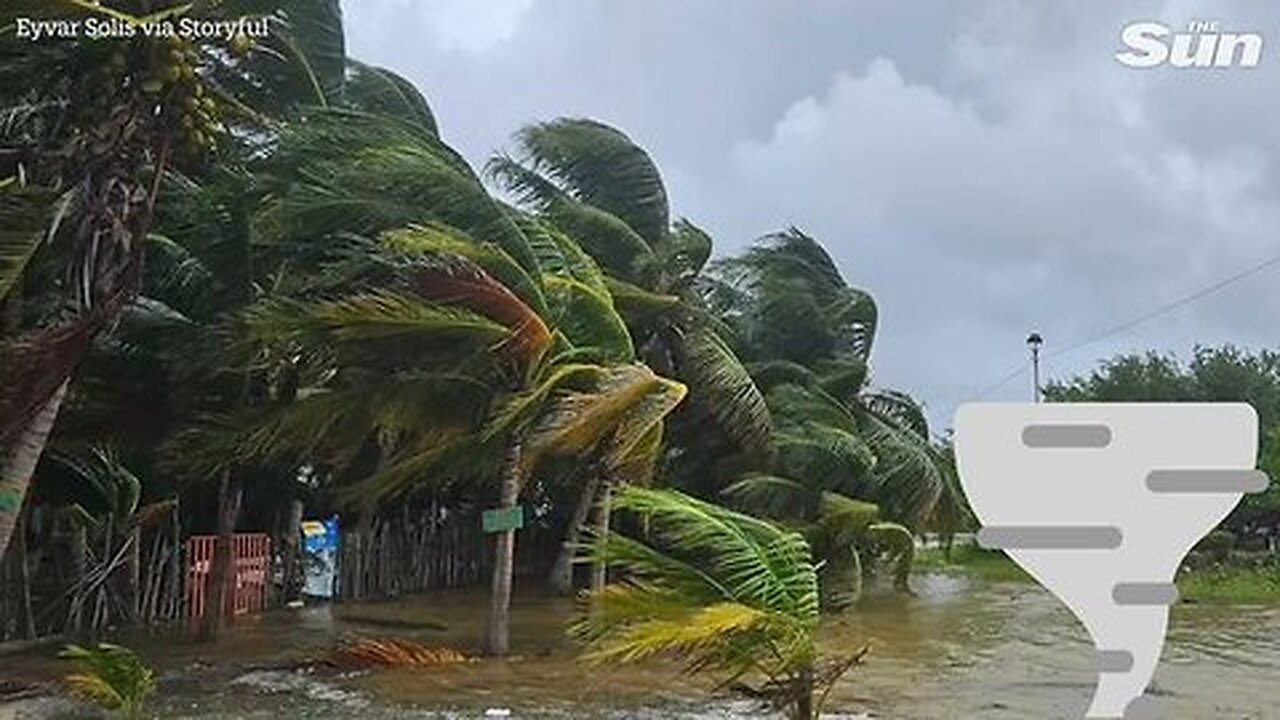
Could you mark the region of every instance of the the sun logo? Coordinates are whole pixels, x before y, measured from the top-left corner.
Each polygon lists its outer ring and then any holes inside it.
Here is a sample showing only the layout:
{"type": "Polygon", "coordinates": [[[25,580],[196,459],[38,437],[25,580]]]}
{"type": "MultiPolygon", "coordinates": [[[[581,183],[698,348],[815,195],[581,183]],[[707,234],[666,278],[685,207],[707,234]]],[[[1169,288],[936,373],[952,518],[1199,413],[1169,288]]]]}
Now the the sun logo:
{"type": "Polygon", "coordinates": [[[1258,66],[1263,48],[1263,38],[1259,33],[1219,32],[1217,21],[1194,21],[1188,24],[1187,32],[1172,33],[1167,25],[1150,21],[1129,23],[1122,31],[1121,40],[1128,49],[1114,55],[1117,61],[1131,68],[1151,68],[1166,64],[1178,68],[1225,68],[1232,67],[1250,68],[1258,66]]]}

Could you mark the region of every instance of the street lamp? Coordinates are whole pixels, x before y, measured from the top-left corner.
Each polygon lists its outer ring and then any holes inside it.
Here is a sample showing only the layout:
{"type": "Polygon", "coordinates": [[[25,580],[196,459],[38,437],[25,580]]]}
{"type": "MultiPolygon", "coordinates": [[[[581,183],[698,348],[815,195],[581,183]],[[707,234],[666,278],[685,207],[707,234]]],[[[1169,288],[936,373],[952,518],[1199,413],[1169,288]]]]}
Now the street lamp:
{"type": "Polygon", "coordinates": [[[1031,356],[1033,375],[1033,394],[1034,402],[1041,403],[1041,392],[1039,361],[1040,350],[1044,342],[1042,336],[1037,332],[1033,332],[1026,338],[1026,343],[1031,352],[1031,356]]]}

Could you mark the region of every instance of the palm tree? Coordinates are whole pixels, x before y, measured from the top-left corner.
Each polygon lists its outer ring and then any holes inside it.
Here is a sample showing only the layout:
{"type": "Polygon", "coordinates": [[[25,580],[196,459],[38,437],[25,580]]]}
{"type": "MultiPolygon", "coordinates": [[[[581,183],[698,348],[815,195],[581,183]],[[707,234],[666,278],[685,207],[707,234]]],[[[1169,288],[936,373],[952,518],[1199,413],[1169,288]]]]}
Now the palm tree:
{"type": "MultiPolygon", "coordinates": [[[[311,301],[268,301],[251,310],[246,319],[251,341],[288,346],[283,352],[311,359],[307,374],[323,381],[299,392],[299,399],[269,414],[242,446],[251,457],[293,452],[333,468],[350,469],[364,447],[374,444],[380,459],[346,495],[372,502],[391,498],[420,483],[500,476],[498,510],[512,510],[542,458],[561,455],[597,457],[612,474],[655,463],[662,419],[683,398],[684,387],[629,362],[632,342],[609,297],[571,276],[531,276],[505,249],[438,222],[385,233],[377,242],[361,242],[339,291],[311,301]]],[[[511,587],[514,529],[497,536],[492,613],[486,644],[492,654],[505,654],[509,648],[507,612],[511,587]]],[[[573,265],[572,245],[548,245],[540,235],[533,242],[546,265],[573,265]]],[[[511,241],[525,242],[515,223],[497,227],[515,230],[511,241]]]]}
{"type": "Polygon", "coordinates": [[[695,287],[712,251],[712,238],[687,220],[671,222],[666,190],[659,171],[647,153],[617,129],[592,120],[565,118],[526,127],[517,134],[518,156],[496,156],[490,163],[488,172],[547,224],[576,239],[605,272],[613,299],[626,318],[641,358],[661,373],[670,374],[694,389],[690,401],[708,414],[744,450],[765,456],[769,452],[770,426],[768,407],[707,309],[695,287]]]}
{"type": "Polygon", "coordinates": [[[228,135],[228,127],[258,125],[263,118],[238,97],[270,95],[276,107],[290,107],[305,99],[323,102],[323,89],[342,76],[340,11],[336,0],[314,3],[286,0],[266,6],[249,0],[172,5],[139,0],[98,3],[24,0],[8,3],[0,14],[0,227],[0,300],[11,319],[0,353],[0,556],[4,553],[31,476],[55,422],[74,369],[96,336],[114,325],[140,288],[147,235],[152,225],[163,177],[174,169],[198,172],[228,135]],[[67,18],[170,19],[191,10],[209,17],[266,13],[276,27],[262,51],[232,57],[220,43],[138,35],[128,41],[102,42],[87,38],[34,45],[16,38],[14,27],[17,17],[67,18]],[[27,287],[48,294],[38,305],[21,302],[21,292],[27,287]],[[23,282],[35,272],[46,282],[23,282]],[[306,54],[306,62],[280,61],[306,54]]]}
{"type": "Polygon", "coordinates": [[[720,261],[701,287],[707,301],[746,349],[757,385],[764,389],[775,426],[776,457],[767,466],[749,471],[723,491],[740,506],[773,518],[800,523],[823,562],[824,599],[831,607],[844,607],[858,595],[863,565],[860,554],[886,549],[897,562],[896,583],[904,589],[913,551],[909,538],[935,517],[945,516],[958,496],[949,463],[934,444],[922,409],[911,397],[895,391],[870,389],[868,367],[879,316],[874,301],[867,293],[847,285],[833,260],[816,241],[794,228],[765,238],[741,256],[720,261]]]}
{"type": "MultiPolygon", "coordinates": [[[[296,117],[288,126],[271,125],[242,157],[224,154],[218,165],[197,179],[174,174],[162,188],[158,226],[144,289],[147,298],[190,320],[195,330],[183,362],[172,364],[190,395],[188,405],[198,418],[234,417],[250,404],[287,401],[297,389],[296,365],[290,357],[257,357],[246,370],[224,339],[235,336],[228,322],[252,303],[264,298],[299,291],[350,248],[347,243],[333,242],[325,230],[310,237],[282,232],[269,219],[278,216],[278,201],[291,190],[293,173],[306,171],[291,153],[301,144],[289,129],[307,121],[296,117]]],[[[319,123],[352,114],[375,114],[385,122],[433,136],[436,124],[427,103],[411,84],[393,73],[342,56],[340,25],[335,42],[333,21],[305,13],[299,19],[314,54],[324,59],[325,71],[306,84],[315,93],[311,101],[330,110],[311,108],[306,112],[319,123]]],[[[237,523],[245,479],[256,471],[252,467],[222,466],[203,474],[218,479],[217,542],[211,575],[211,603],[219,607],[230,583],[231,539],[237,523]]],[[[212,638],[225,618],[221,613],[207,613],[202,634],[212,638]]],[[[172,455],[178,470],[195,470],[185,460],[186,443],[181,441],[172,455]]],[[[296,467],[273,468],[278,476],[296,477],[296,467]]],[[[280,103],[281,97],[260,97],[262,104],[280,103]]],[[[198,423],[195,432],[208,428],[198,423]]]]}
{"type": "Polygon", "coordinates": [[[819,620],[817,570],[803,537],[766,522],[673,491],[628,487],[615,496],[616,508],[639,515],[649,529],[647,541],[615,533],[594,538],[589,554],[627,570],[627,579],[590,593],[585,610],[570,632],[587,646],[586,660],[597,663],[634,662],[662,656],[683,659],[692,670],[717,673],[720,687],[730,688],[762,701],[798,720],[818,717],[827,693],[837,679],[864,658],[866,647],[841,659],[823,660],[814,642],[819,620]]]}

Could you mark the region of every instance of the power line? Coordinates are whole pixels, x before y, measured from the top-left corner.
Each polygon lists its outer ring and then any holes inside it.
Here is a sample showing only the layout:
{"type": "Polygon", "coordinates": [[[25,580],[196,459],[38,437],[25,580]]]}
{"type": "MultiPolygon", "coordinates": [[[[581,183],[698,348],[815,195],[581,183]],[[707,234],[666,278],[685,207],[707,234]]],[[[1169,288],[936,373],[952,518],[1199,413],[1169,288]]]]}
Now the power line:
{"type": "MultiPolygon", "coordinates": [[[[1237,273],[1154,309],[1081,340],[1045,354],[1046,359],[1060,357],[1115,336],[1217,292],[1237,282],[1262,272],[1270,267],[1280,264],[1280,254],[1268,258],[1237,273]]],[[[956,404],[956,406],[969,402],[983,399],[1007,385],[1026,371],[1030,363],[1024,360],[1014,369],[993,383],[956,404]]]]}
{"type": "Polygon", "coordinates": [[[1029,366],[1029,362],[1024,361],[1015,368],[995,382],[964,400],[961,404],[975,400],[980,400],[999,390],[1023,374],[1029,366]]]}
{"type": "Polygon", "coordinates": [[[1277,255],[1183,297],[1103,331],[1093,336],[1069,345],[1047,354],[1049,358],[1062,356],[1122,333],[1150,320],[1154,319],[1212,294],[1234,283],[1252,276],[1280,263],[1280,255],[1277,255]]]}

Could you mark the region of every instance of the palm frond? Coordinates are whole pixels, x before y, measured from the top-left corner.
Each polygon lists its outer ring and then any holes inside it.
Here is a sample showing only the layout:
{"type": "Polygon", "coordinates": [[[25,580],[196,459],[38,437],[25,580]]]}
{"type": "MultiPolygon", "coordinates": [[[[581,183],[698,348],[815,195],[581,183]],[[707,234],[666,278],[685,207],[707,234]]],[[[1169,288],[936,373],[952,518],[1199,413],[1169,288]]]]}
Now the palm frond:
{"type": "Polygon", "coordinates": [[[363,111],[397,118],[418,126],[428,134],[438,137],[438,128],[436,120],[427,101],[413,84],[398,74],[384,68],[370,65],[347,57],[346,77],[343,89],[343,98],[346,103],[363,111]]]}
{"type": "Polygon", "coordinates": [[[861,412],[860,419],[863,436],[877,458],[876,466],[871,476],[872,483],[866,496],[879,504],[887,517],[913,528],[919,528],[926,522],[943,492],[946,484],[944,463],[933,446],[913,431],[902,428],[878,416],[873,412],[861,412]]]}
{"type": "Polygon", "coordinates": [[[593,120],[563,118],[549,122],[527,126],[518,133],[516,138],[526,162],[531,169],[552,179],[565,191],[579,201],[601,209],[619,218],[653,246],[664,240],[670,224],[667,194],[658,169],[646,152],[619,130],[593,120]]]}
{"type": "Polygon", "coordinates": [[[393,118],[350,110],[330,109],[309,114],[307,122],[290,124],[282,134],[270,167],[272,194],[254,220],[255,231],[262,237],[276,241],[311,239],[346,232],[368,236],[412,224],[435,220],[460,230],[473,238],[498,245],[532,276],[538,272],[537,262],[522,233],[458,153],[413,125],[393,118]]]}
{"type": "Polygon", "coordinates": [[[749,364],[748,368],[756,384],[762,391],[768,393],[775,385],[786,384],[802,387],[807,387],[817,384],[818,380],[814,371],[801,364],[786,360],[771,360],[763,362],[749,364]]]}
{"type": "Polygon", "coordinates": [[[564,362],[555,364],[530,387],[522,392],[514,394],[499,408],[495,411],[482,432],[482,441],[489,442],[521,433],[543,413],[554,394],[568,388],[583,390],[590,388],[602,378],[606,371],[602,366],[589,363],[564,362]]]}
{"type": "Polygon", "coordinates": [[[531,366],[537,363],[550,347],[553,338],[550,329],[539,314],[509,289],[478,266],[460,257],[441,258],[441,262],[417,269],[414,274],[413,289],[417,294],[440,303],[465,307],[503,324],[511,332],[510,340],[506,343],[508,350],[531,366]]]}
{"type": "Polygon", "coordinates": [[[678,284],[687,284],[700,274],[710,258],[713,247],[713,241],[709,234],[685,218],[680,218],[675,222],[666,242],[661,245],[661,260],[667,266],[667,270],[678,279],[678,284]]]}
{"type": "Polygon", "coordinates": [[[609,287],[604,274],[594,259],[574,240],[549,223],[512,208],[509,213],[517,226],[526,237],[530,247],[535,255],[539,266],[545,276],[551,274],[570,278],[586,285],[596,292],[611,297],[609,287]]]}
{"type": "Polygon", "coordinates": [[[247,340],[266,343],[286,341],[330,343],[347,343],[405,337],[427,344],[449,345],[459,343],[482,347],[496,347],[510,338],[510,331],[506,326],[472,311],[455,308],[392,292],[377,292],[312,303],[282,299],[267,299],[246,310],[242,320],[247,340]]]}
{"type": "Polygon", "coordinates": [[[748,451],[766,453],[770,450],[772,423],[769,408],[746,368],[723,340],[705,328],[694,326],[683,338],[679,366],[681,379],[694,389],[693,401],[706,408],[733,440],[748,451]]]}
{"type": "Polygon", "coordinates": [[[778,450],[775,465],[782,474],[804,480],[813,487],[821,489],[859,491],[866,487],[873,469],[877,468],[880,461],[871,446],[858,435],[833,426],[816,423],[808,424],[777,433],[778,450]]]}
{"type": "Polygon", "coordinates": [[[679,296],[655,293],[630,283],[608,276],[606,282],[609,292],[620,312],[634,322],[644,322],[677,312],[682,309],[682,300],[679,296]]]}
{"type": "Polygon", "coordinates": [[[609,477],[624,483],[647,484],[651,482],[657,473],[657,467],[662,455],[665,430],[665,423],[655,422],[649,428],[628,450],[614,450],[607,459],[609,477]]]}
{"type": "Polygon", "coordinates": [[[41,245],[50,235],[50,219],[52,215],[52,194],[11,186],[7,188],[0,188],[0,300],[4,299],[21,277],[27,265],[41,245]]]}
{"type": "Polygon", "coordinates": [[[600,360],[610,362],[628,362],[634,360],[635,352],[630,334],[624,321],[614,308],[611,297],[607,294],[602,294],[586,284],[566,276],[544,275],[543,280],[552,308],[551,323],[575,347],[597,349],[600,360]]]}
{"type": "Polygon", "coordinates": [[[531,468],[545,456],[581,454],[603,442],[607,442],[606,456],[624,457],[646,438],[653,426],[660,423],[684,397],[686,390],[682,384],[658,376],[643,365],[624,365],[606,369],[590,391],[572,391],[559,394],[542,415],[526,439],[524,462],[531,468]]]}
{"type": "Polygon", "coordinates": [[[760,473],[750,473],[723,489],[722,494],[731,501],[734,506],[756,514],[775,519],[812,519],[817,517],[820,508],[821,492],[804,482],[791,478],[760,473]]]}
{"type": "Polygon", "coordinates": [[[647,271],[657,267],[658,260],[649,244],[622,220],[596,207],[572,200],[561,200],[550,205],[544,215],[546,219],[575,241],[603,268],[613,275],[626,280],[642,281],[647,271]]]}
{"type": "Polygon", "coordinates": [[[818,532],[822,534],[824,542],[832,546],[844,546],[856,544],[870,532],[879,517],[880,509],[876,504],[853,498],[835,492],[824,492],[821,496],[821,510],[817,525],[818,532]]]}
{"type": "Polygon", "coordinates": [[[691,555],[708,558],[713,576],[729,591],[731,600],[784,613],[803,623],[817,623],[818,601],[815,570],[809,557],[809,548],[800,535],[783,530],[765,521],[692,498],[682,493],[629,486],[619,492],[613,501],[616,509],[634,512],[648,519],[657,542],[691,555]]]}
{"type": "Polygon", "coordinates": [[[72,692],[110,711],[117,711],[127,718],[140,718],[143,704],[156,688],[156,676],[129,648],[109,643],[100,643],[87,647],[67,645],[58,656],[73,663],[79,671],[66,676],[64,680],[72,692]]]}
{"type": "Polygon", "coordinates": [[[878,390],[873,392],[863,393],[860,399],[861,403],[878,417],[891,422],[904,429],[914,433],[927,442],[931,437],[927,420],[923,407],[907,394],[892,390],[878,390]]]}
{"type": "Polygon", "coordinates": [[[395,251],[414,257],[462,257],[474,264],[517,296],[537,314],[546,315],[547,307],[540,285],[508,254],[499,245],[476,240],[458,229],[439,223],[414,224],[382,235],[383,242],[395,251]]]}

